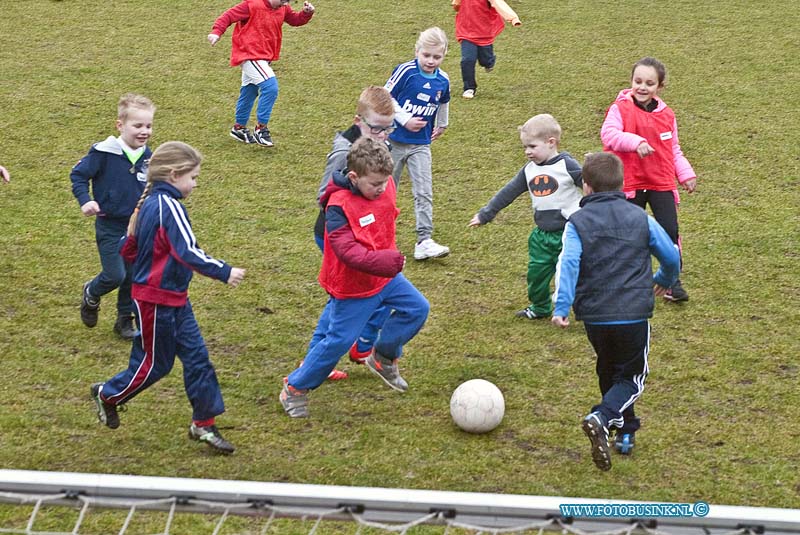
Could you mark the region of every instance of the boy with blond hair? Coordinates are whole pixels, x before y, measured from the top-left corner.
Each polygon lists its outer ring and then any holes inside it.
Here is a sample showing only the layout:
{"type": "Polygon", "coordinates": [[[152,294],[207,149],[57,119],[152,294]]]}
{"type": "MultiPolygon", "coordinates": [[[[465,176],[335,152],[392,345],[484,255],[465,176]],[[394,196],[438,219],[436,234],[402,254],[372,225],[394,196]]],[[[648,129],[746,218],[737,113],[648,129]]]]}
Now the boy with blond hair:
{"type": "Polygon", "coordinates": [[[324,324],[318,326],[325,335],[309,349],[302,364],[286,378],[279,399],[286,413],[293,418],[308,417],[308,392],[321,385],[379,307],[394,310],[384,323],[370,355],[365,361],[366,367],[394,390],[406,392],[408,383],[400,376],[397,361],[402,354],[403,346],[416,335],[426,321],[429,311],[428,301],[401,273],[405,263],[405,256],[397,250],[395,239],[397,210],[395,185],[391,177],[393,163],[385,143],[363,136],[353,144],[347,158],[347,174],[336,171],[321,200],[326,209],[323,261],[319,276],[320,285],[330,294],[330,315],[324,324]]]}
{"type": "Polygon", "coordinates": [[[528,163],[468,222],[471,227],[482,225],[492,221],[500,210],[506,207],[522,194],[528,192],[532,201],[535,226],[529,236],[528,243],[529,256],[527,282],[529,305],[515,314],[519,317],[531,320],[549,317],[552,310],[550,286],[561,249],[562,233],[567,220],[579,207],[582,181],[580,164],[567,152],[559,152],[558,148],[561,137],[561,127],[552,115],[540,114],[531,118],[519,128],[520,137],[528,163]]]}
{"type": "Polygon", "coordinates": [[[564,328],[568,327],[569,308],[574,305],[575,319],[583,322],[589,340],[597,356],[596,368],[602,399],[580,423],[591,444],[593,462],[603,471],[610,469],[609,428],[616,428],[615,446],[620,453],[629,454],[635,443],[635,433],[641,425],[634,412],[634,403],[642,394],[649,369],[648,364],[650,329],[648,318],[653,317],[654,295],[663,296],[679,277],[680,259],[678,249],[664,229],[641,208],[627,201],[623,190],[623,163],[615,154],[601,152],[586,155],[583,171],[585,197],[580,202],[581,208],[571,216],[564,230],[563,250],[558,263],[552,324],[564,328]],[[659,259],[659,270],[653,275],[650,255],[659,259]]]}
{"type": "Polygon", "coordinates": [[[391,153],[395,163],[393,174],[396,186],[400,179],[404,166],[408,166],[415,211],[417,240],[413,257],[418,260],[448,256],[450,248],[439,244],[433,240],[433,203],[431,143],[443,134],[448,124],[450,93],[449,76],[439,68],[446,54],[448,42],[445,32],[436,26],[427,29],[420,34],[415,47],[415,58],[396,67],[385,85],[395,102],[395,119],[400,126],[389,136],[392,147],[391,153]]]}
{"type": "Polygon", "coordinates": [[[149,99],[141,95],[127,93],[118,100],[116,127],[120,134],[117,138],[112,136],[92,146],[88,154],[75,165],[71,172],[72,191],[85,217],[95,217],[96,243],[102,267],[101,272],[83,285],[80,313],[82,322],[90,328],[97,324],[101,297],[118,288],[117,303],[117,319],[112,330],[125,340],[132,340],[137,334],[133,319],[134,306],[131,296],[131,267],[124,262],[119,252],[120,241],[126,234],[129,220],[145,187],[147,180],[147,168],[152,152],[147,144],[152,132],[155,107],[149,99]]]}

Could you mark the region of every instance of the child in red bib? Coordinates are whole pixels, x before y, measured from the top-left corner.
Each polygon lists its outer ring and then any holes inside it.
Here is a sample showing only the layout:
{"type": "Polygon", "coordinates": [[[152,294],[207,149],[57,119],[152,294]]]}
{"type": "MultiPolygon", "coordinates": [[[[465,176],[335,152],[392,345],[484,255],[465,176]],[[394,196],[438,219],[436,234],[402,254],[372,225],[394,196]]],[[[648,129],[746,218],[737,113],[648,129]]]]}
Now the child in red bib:
{"type": "Polygon", "coordinates": [[[302,364],[285,379],[280,401],[289,417],[308,417],[308,392],[322,384],[342,356],[349,350],[375,310],[381,306],[394,310],[384,324],[369,356],[365,362],[367,368],[395,390],[405,392],[409,386],[400,375],[397,363],[405,344],[415,336],[425,323],[429,310],[428,300],[401,274],[406,258],[396,249],[395,224],[397,215],[395,183],[391,178],[393,163],[385,143],[368,137],[361,137],[353,145],[348,155],[346,172],[335,173],[320,201],[326,212],[322,268],[319,275],[320,285],[331,295],[327,324],[317,327],[324,330],[324,336],[309,348],[302,364]]]}
{"type": "MultiPolygon", "coordinates": [[[[646,56],[634,64],[631,77],[631,88],[620,91],[615,102],[608,109],[600,134],[605,151],[615,153],[624,163],[624,192],[629,201],[643,208],[649,205],[657,222],[664,228],[674,243],[680,247],[677,213],[679,197],[675,179],[690,193],[696,188],[696,174],[682,152],[678,139],[677,125],[674,112],[658,97],[665,84],[666,68],[659,60],[646,56]]],[[[675,302],[688,300],[688,296],[679,279],[667,292],[664,297],[675,302]]]]}

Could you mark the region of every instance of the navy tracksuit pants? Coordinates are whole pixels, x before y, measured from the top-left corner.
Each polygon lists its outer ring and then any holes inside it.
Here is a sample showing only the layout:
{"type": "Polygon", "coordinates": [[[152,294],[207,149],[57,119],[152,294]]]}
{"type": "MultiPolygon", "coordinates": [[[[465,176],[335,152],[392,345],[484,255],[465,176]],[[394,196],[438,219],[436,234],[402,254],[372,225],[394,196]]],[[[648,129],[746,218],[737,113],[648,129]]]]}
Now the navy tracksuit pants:
{"type": "Polygon", "coordinates": [[[172,307],[134,300],[137,323],[140,327],[140,334],[133,341],[128,368],[113,377],[103,385],[101,393],[103,400],[113,404],[125,403],[169,373],[173,367],[176,354],[183,365],[184,384],[187,395],[193,409],[193,421],[200,421],[210,419],[224,412],[224,405],[216,374],[189,301],[181,307],[172,307]]]}
{"type": "Polygon", "coordinates": [[[602,400],[600,404],[593,407],[592,412],[601,412],[609,428],[618,428],[620,433],[632,433],[640,428],[640,420],[635,416],[634,403],[643,392],[646,378],[649,372],[648,361],[650,330],[649,322],[645,320],[640,322],[625,324],[598,324],[584,323],[587,335],[597,355],[596,371],[598,376],[602,400]]]}

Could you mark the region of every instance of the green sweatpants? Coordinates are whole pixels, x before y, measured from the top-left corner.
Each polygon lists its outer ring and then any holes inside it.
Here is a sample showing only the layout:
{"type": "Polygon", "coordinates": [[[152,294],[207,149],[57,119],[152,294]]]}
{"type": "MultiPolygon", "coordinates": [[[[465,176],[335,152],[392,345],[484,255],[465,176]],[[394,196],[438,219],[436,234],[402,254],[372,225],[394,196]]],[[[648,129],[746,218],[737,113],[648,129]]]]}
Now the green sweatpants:
{"type": "Polygon", "coordinates": [[[563,231],[544,231],[536,227],[530,234],[528,242],[529,260],[528,264],[527,281],[528,296],[533,312],[538,316],[549,316],[552,312],[552,304],[550,283],[554,276],[559,255],[562,249],[562,237],[563,231]]]}

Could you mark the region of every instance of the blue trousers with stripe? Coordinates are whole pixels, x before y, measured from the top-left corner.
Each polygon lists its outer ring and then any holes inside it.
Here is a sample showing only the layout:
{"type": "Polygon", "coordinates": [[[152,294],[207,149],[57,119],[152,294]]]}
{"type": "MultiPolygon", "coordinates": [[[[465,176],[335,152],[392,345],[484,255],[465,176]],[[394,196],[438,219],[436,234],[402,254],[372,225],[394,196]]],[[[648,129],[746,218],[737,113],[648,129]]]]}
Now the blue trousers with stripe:
{"type": "Polygon", "coordinates": [[[189,301],[183,307],[172,307],[135,300],[135,311],[140,333],[133,341],[128,368],[114,376],[103,385],[101,393],[103,399],[112,404],[125,403],[171,372],[176,354],[183,366],[184,387],[193,410],[192,420],[198,421],[210,419],[224,412],[224,404],[215,371],[189,301]]]}
{"type": "Polygon", "coordinates": [[[430,306],[425,297],[400,273],[393,278],[377,295],[364,298],[341,299],[331,298],[328,304],[330,311],[326,324],[321,326],[325,334],[323,338],[309,349],[304,359],[303,365],[292,372],[288,378],[288,383],[295,388],[303,390],[315,388],[322,384],[341,358],[349,349],[376,309],[383,307],[393,311],[386,320],[374,345],[376,351],[389,359],[398,359],[402,354],[403,346],[417,334],[427,319],[430,306]]]}
{"type": "Polygon", "coordinates": [[[640,428],[640,420],[635,416],[634,403],[642,394],[649,371],[648,362],[650,327],[647,319],[640,322],[621,324],[584,324],[587,335],[597,355],[596,367],[602,399],[601,403],[592,407],[592,412],[601,412],[609,428],[616,427],[622,433],[634,432],[640,428]]]}

